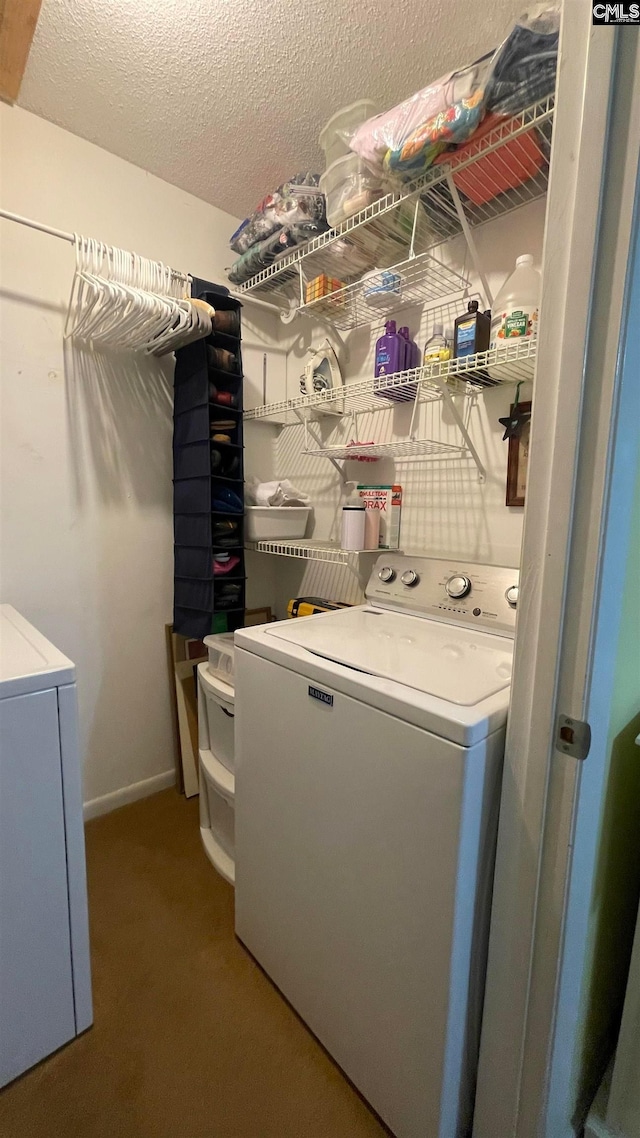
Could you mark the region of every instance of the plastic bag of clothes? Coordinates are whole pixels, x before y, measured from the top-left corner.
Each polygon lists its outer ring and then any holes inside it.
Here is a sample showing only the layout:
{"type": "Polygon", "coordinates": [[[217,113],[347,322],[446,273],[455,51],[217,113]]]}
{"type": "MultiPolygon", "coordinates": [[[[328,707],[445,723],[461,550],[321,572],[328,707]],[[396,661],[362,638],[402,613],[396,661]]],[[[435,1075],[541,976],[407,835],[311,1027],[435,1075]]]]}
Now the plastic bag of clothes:
{"type": "Polygon", "coordinates": [[[519,18],[508,36],[498,49],[461,70],[448,73],[391,110],[375,116],[359,126],[349,141],[350,148],[360,156],[375,173],[402,182],[410,181],[423,174],[444,151],[466,143],[480,126],[487,112],[502,116],[510,116],[552,93],[556,76],[560,10],[559,2],[536,4],[519,18]]]}
{"type": "Polygon", "coordinates": [[[556,3],[536,5],[521,16],[507,38],[495,53],[486,93],[486,111],[506,116],[512,116],[553,93],[555,87],[560,23],[560,5],[556,3]]]}
{"type": "Polygon", "coordinates": [[[358,127],[350,142],[351,149],[360,156],[375,173],[382,177],[389,173],[403,174],[404,168],[427,167],[444,148],[452,143],[465,141],[480,122],[484,107],[484,90],[492,57],[491,53],[464,69],[448,73],[389,111],[374,117],[358,127]]]}
{"type": "Polygon", "coordinates": [[[264,240],[254,245],[237,259],[228,271],[228,278],[233,284],[240,285],[271,265],[279,256],[314,237],[328,229],[327,221],[307,221],[280,229],[264,240]]]}
{"type": "Polygon", "coordinates": [[[271,194],[266,196],[249,218],[245,219],[230,239],[230,248],[239,255],[245,253],[251,248],[285,226],[289,227],[309,221],[323,221],[325,217],[325,202],[324,195],[318,192],[319,175],[309,172],[303,172],[295,175],[271,194]]]}
{"type": "Polygon", "coordinates": [[[467,141],[479,126],[484,115],[484,89],[478,89],[471,97],[458,101],[416,129],[397,148],[388,150],[384,160],[385,171],[390,177],[399,179],[404,182],[413,180],[423,174],[444,150],[467,141]]]}

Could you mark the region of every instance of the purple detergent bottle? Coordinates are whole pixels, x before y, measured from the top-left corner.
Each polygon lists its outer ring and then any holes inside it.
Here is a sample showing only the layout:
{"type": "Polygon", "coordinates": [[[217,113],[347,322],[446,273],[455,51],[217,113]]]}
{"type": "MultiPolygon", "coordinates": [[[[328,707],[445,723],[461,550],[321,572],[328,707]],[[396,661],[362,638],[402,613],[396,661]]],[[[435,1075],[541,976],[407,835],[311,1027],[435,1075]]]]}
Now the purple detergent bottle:
{"type": "Polygon", "coordinates": [[[405,356],[405,339],[396,332],[396,323],[393,319],[386,322],[384,335],[379,338],[376,344],[375,359],[375,379],[390,375],[403,369],[405,356]]]}
{"type": "Polygon", "coordinates": [[[410,365],[413,369],[421,366],[421,352],[419,347],[416,341],[410,340],[411,347],[412,361],[410,365]]]}
{"type": "MultiPolygon", "coordinates": [[[[414,345],[410,338],[408,327],[401,327],[397,333],[395,321],[388,321],[385,326],[385,334],[377,341],[375,360],[375,377],[380,378],[416,366],[414,362],[414,345]]],[[[416,392],[416,384],[395,388],[386,388],[375,391],[376,396],[398,402],[403,402],[414,399],[416,392]]]]}
{"type": "Polygon", "coordinates": [[[404,339],[404,356],[401,367],[401,370],[406,370],[413,367],[412,340],[411,342],[409,329],[407,326],[399,327],[398,334],[404,339]]]}

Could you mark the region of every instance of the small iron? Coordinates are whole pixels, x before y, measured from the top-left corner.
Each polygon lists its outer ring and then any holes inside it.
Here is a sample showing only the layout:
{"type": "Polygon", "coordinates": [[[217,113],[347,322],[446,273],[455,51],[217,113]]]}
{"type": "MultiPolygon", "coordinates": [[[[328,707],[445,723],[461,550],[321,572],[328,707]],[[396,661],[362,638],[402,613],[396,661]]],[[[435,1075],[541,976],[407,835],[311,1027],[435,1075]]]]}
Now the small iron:
{"type": "MultiPolygon", "coordinates": [[[[343,379],[337,355],[327,338],[318,349],[314,350],[300,377],[300,392],[304,395],[312,395],[339,388],[343,386],[343,379]]],[[[342,413],[342,409],[338,410],[336,406],[334,413],[342,413]]]]}

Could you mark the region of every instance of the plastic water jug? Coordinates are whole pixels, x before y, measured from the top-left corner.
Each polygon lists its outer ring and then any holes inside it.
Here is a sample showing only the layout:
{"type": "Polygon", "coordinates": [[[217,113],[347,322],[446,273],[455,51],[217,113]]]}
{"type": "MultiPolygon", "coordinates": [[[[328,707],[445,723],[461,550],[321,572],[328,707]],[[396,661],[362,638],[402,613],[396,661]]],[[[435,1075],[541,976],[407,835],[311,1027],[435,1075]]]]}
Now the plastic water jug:
{"type": "Polygon", "coordinates": [[[537,336],[539,303],[541,288],[541,276],[533,267],[533,257],[530,253],[517,257],[515,271],[508,277],[494,301],[491,325],[491,347],[494,348],[513,340],[531,338],[537,336]]]}

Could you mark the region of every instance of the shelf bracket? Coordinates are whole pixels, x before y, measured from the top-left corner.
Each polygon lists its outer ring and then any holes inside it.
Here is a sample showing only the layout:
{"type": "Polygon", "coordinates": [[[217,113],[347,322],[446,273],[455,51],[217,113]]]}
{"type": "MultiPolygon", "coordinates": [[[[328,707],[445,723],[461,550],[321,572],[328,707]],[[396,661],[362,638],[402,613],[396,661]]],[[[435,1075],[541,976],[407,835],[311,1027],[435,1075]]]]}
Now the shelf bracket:
{"type": "Polygon", "coordinates": [[[474,461],[478,471],[478,481],[482,483],[486,482],[486,470],[471,439],[468,431],[444,379],[438,377],[437,381],[442,393],[444,403],[448,406],[453,416],[464,439],[466,446],[470,453],[474,461]]]}
{"type": "MultiPolygon", "coordinates": [[[[420,407],[422,391],[422,385],[418,382],[416,385],[416,389],[414,399],[409,431],[409,438],[414,439],[415,437],[416,422],[418,417],[420,407]]],[[[417,379],[420,372],[419,367],[416,371],[416,377],[417,379]]]]}
{"type": "Polygon", "coordinates": [[[293,304],[287,309],[280,309],[280,319],[282,323],[286,325],[292,322],[298,314],[298,308],[293,304]]]}
{"type": "Polygon", "coordinates": [[[493,308],[493,295],[486,276],[484,272],[475,241],[470,227],[451,171],[446,173],[446,181],[453,200],[457,215],[464,234],[475,269],[482,283],[488,307],[493,308]]]}
{"type": "Polygon", "coordinates": [[[417,227],[419,213],[421,206],[421,200],[420,195],[417,195],[415,200],[414,213],[410,246],[408,259],[413,259],[415,256],[415,242],[417,227]]]}
{"type": "MultiPolygon", "coordinates": [[[[305,449],[307,449],[307,436],[310,436],[319,448],[323,449],[323,442],[321,438],[309,422],[308,417],[303,414],[299,409],[294,408],[294,413],[301,423],[303,423],[305,431],[305,449]]],[[[344,467],[339,461],[331,457],[329,460],[337,471],[343,484],[347,482],[344,467]]]]}

